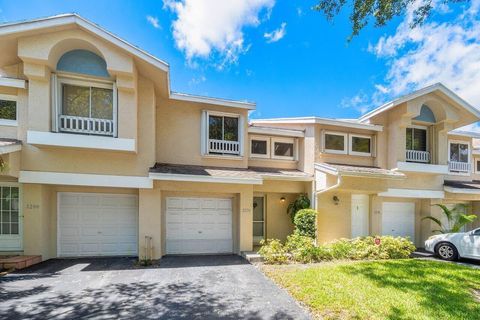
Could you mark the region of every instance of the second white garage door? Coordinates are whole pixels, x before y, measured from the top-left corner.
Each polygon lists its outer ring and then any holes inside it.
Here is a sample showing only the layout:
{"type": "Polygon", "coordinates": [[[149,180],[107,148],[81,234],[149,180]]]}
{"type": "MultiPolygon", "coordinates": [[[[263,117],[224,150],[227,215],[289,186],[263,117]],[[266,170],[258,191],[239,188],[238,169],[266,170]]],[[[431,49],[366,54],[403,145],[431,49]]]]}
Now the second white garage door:
{"type": "Polygon", "coordinates": [[[415,204],[408,202],[383,202],[382,223],[382,235],[388,235],[406,237],[408,236],[413,243],[415,240],[415,204]]]}
{"type": "Polygon", "coordinates": [[[170,197],[166,200],[166,254],[203,254],[226,253],[232,253],[233,249],[232,224],[232,200],[224,198],[212,198],[170,197]]]}
{"type": "Polygon", "coordinates": [[[136,195],[105,194],[91,193],[58,193],[58,256],[68,257],[85,256],[137,256],[138,222],[138,199],[136,195]]]}

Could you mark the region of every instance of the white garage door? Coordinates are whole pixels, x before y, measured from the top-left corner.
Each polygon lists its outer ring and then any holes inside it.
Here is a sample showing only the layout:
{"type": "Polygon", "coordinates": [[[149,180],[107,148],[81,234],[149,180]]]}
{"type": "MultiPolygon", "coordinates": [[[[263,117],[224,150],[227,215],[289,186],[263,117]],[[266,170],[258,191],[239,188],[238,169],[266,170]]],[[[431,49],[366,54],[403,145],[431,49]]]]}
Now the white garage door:
{"type": "Polygon", "coordinates": [[[197,254],[220,253],[230,253],[233,251],[232,230],[232,200],[223,198],[200,198],[170,197],[166,199],[167,212],[166,210],[166,254],[197,254]]]}
{"type": "Polygon", "coordinates": [[[138,222],[138,198],[134,195],[102,194],[94,193],[58,193],[58,256],[68,257],[83,256],[112,256],[116,255],[127,256],[137,256],[138,222]]]}
{"type": "Polygon", "coordinates": [[[415,240],[415,204],[406,202],[383,202],[382,225],[382,234],[387,235],[407,237],[408,236],[412,242],[415,240]]]}

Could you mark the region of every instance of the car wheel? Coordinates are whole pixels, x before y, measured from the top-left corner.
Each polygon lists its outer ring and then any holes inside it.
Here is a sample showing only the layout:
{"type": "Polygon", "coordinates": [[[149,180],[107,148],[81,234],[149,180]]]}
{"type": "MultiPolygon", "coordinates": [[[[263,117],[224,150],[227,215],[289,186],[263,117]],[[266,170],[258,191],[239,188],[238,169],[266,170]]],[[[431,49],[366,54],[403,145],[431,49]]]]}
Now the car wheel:
{"type": "Polygon", "coordinates": [[[454,245],[453,245],[449,243],[439,243],[441,244],[437,245],[436,250],[435,250],[438,257],[443,260],[452,261],[457,260],[458,256],[458,252],[454,245]]]}

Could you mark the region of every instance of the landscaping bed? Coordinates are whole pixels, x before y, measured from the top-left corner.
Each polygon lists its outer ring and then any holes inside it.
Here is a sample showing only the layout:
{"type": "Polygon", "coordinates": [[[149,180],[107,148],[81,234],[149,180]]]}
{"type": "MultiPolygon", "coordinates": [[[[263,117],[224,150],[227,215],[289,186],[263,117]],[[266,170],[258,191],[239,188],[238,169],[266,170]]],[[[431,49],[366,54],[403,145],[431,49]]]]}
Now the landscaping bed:
{"type": "Polygon", "coordinates": [[[399,260],[371,261],[340,261],[311,264],[265,265],[260,268],[275,282],[286,289],[293,297],[310,309],[314,316],[325,319],[462,319],[478,319],[480,314],[479,294],[480,290],[480,271],[467,267],[439,262],[413,259],[401,259],[399,260]]]}

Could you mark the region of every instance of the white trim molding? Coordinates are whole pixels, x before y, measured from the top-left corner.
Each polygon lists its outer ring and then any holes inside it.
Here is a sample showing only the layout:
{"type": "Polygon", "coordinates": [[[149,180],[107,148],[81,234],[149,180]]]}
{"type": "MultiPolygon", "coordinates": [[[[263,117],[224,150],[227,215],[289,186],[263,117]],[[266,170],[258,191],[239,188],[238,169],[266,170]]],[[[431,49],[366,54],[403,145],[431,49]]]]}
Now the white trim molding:
{"type": "Polygon", "coordinates": [[[42,146],[50,146],[65,147],[89,149],[96,149],[100,150],[113,151],[136,152],[136,140],[134,139],[118,138],[76,134],[58,133],[37,131],[27,130],[27,143],[42,146]]]}
{"type": "Polygon", "coordinates": [[[0,146],[0,155],[5,154],[7,154],[19,151],[22,149],[22,145],[20,144],[12,144],[14,145],[0,146]]]}
{"type": "Polygon", "coordinates": [[[12,88],[25,89],[26,87],[26,81],[22,79],[13,78],[3,77],[0,76],[0,86],[3,87],[8,87],[12,88]]]}
{"type": "Polygon", "coordinates": [[[332,131],[325,131],[322,136],[321,139],[322,139],[323,151],[325,153],[336,154],[347,155],[348,153],[348,133],[332,131]],[[327,148],[326,141],[326,137],[327,135],[334,136],[343,136],[344,146],[343,150],[329,149],[327,148]]]}
{"type": "Polygon", "coordinates": [[[404,189],[388,188],[388,190],[384,192],[378,193],[378,196],[387,197],[409,198],[430,199],[442,199],[446,196],[444,191],[433,190],[413,189],[404,189]]]}
{"type": "Polygon", "coordinates": [[[144,188],[149,189],[153,188],[153,181],[149,177],[133,176],[102,175],[96,174],[82,174],[74,173],[52,172],[30,171],[20,171],[19,176],[19,182],[22,183],[48,184],[61,185],[84,186],[107,187],[132,188],[144,188]]]}
{"type": "Polygon", "coordinates": [[[349,155],[354,155],[358,156],[371,157],[372,155],[373,145],[373,141],[372,136],[368,135],[354,134],[350,133],[349,135],[348,144],[348,151],[349,155]],[[353,137],[365,139],[369,139],[369,146],[370,152],[365,152],[353,151],[353,137]]]}
{"type": "Polygon", "coordinates": [[[341,119],[333,119],[323,118],[313,116],[309,117],[300,117],[282,118],[260,119],[254,119],[250,120],[251,124],[311,124],[320,124],[327,125],[344,127],[349,128],[362,129],[380,132],[383,131],[383,126],[364,123],[360,123],[358,120],[354,119],[349,120],[341,119]]]}
{"type": "Polygon", "coordinates": [[[170,99],[175,100],[202,103],[213,105],[218,105],[230,107],[239,108],[250,110],[254,110],[256,108],[256,104],[251,102],[241,101],[230,100],[226,99],[214,98],[210,97],[193,95],[182,93],[174,92],[170,92],[170,99]]]}
{"type": "Polygon", "coordinates": [[[415,172],[429,174],[449,174],[449,172],[448,165],[441,165],[422,163],[406,162],[401,161],[397,162],[397,168],[392,170],[395,170],[405,172],[415,172]]]}
{"type": "Polygon", "coordinates": [[[254,184],[258,185],[263,184],[263,179],[249,178],[227,177],[200,176],[202,175],[175,174],[163,173],[150,173],[148,177],[154,180],[167,181],[175,181],[198,182],[223,183],[240,184],[254,184]]]}
{"type": "Polygon", "coordinates": [[[444,186],[444,191],[449,193],[460,194],[480,194],[480,189],[476,189],[460,188],[456,188],[448,186],[444,186]]]}
{"type": "Polygon", "coordinates": [[[249,126],[248,129],[248,133],[250,134],[254,134],[267,135],[276,136],[295,137],[302,138],[305,136],[305,132],[302,130],[297,130],[278,128],[261,127],[249,126]]]}

